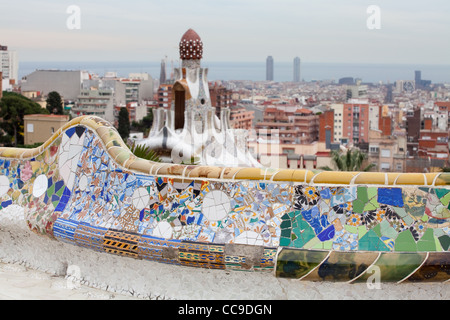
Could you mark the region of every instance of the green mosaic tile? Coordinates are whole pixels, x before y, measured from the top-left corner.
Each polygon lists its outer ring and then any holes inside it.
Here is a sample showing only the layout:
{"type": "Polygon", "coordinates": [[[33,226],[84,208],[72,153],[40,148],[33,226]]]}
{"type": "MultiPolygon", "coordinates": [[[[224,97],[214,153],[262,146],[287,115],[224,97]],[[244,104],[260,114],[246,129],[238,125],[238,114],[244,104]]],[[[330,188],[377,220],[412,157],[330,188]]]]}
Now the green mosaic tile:
{"type": "Polygon", "coordinates": [[[375,201],[375,203],[371,202],[368,202],[364,208],[363,210],[365,211],[369,211],[376,210],[379,206],[378,202],[375,201]]]}
{"type": "Polygon", "coordinates": [[[434,234],[432,229],[427,229],[422,237],[417,243],[417,251],[436,251],[435,239],[434,234]]]}
{"type": "Polygon", "coordinates": [[[446,251],[448,251],[450,247],[450,236],[446,235],[443,235],[438,238],[443,250],[446,251]]]}
{"type": "Polygon", "coordinates": [[[435,193],[440,200],[443,205],[448,206],[450,202],[450,190],[444,189],[435,189],[435,193]]]}
{"type": "Polygon", "coordinates": [[[332,240],[328,240],[328,241],[323,242],[323,249],[327,250],[331,250],[333,245],[333,241],[332,240]]]}
{"type": "Polygon", "coordinates": [[[367,189],[367,193],[368,199],[369,199],[373,200],[375,197],[375,200],[378,194],[378,188],[372,187],[368,187],[367,189]]]}
{"type": "Polygon", "coordinates": [[[380,237],[382,236],[381,227],[381,223],[378,224],[374,227],[371,229],[378,235],[376,236],[380,237]]]}
{"type": "Polygon", "coordinates": [[[357,187],[357,200],[359,200],[365,203],[369,201],[368,190],[368,188],[364,187],[357,187]]]}
{"type": "Polygon", "coordinates": [[[47,196],[50,197],[54,194],[55,184],[52,184],[47,190],[47,196]]]}
{"type": "MultiPolygon", "coordinates": [[[[317,238],[315,238],[315,239],[307,243],[310,244],[314,244],[313,246],[308,249],[311,249],[324,250],[324,242],[322,242],[317,238]]],[[[305,248],[306,250],[306,247],[305,248]]]]}
{"type": "Polygon", "coordinates": [[[356,234],[358,232],[358,228],[354,226],[349,225],[345,225],[344,228],[347,231],[351,233],[356,234]]]}
{"type": "Polygon", "coordinates": [[[435,237],[439,237],[443,235],[447,235],[446,234],[442,228],[435,228],[437,229],[433,229],[434,235],[435,237]]]}
{"type": "Polygon", "coordinates": [[[353,209],[352,211],[356,213],[362,213],[364,212],[364,208],[367,202],[365,202],[359,199],[358,199],[354,201],[353,200],[352,207],[353,205],[353,209]]]}
{"type": "Polygon", "coordinates": [[[401,218],[403,219],[403,220],[406,225],[412,225],[415,221],[411,216],[407,215],[401,218]]]}
{"type": "Polygon", "coordinates": [[[386,245],[378,236],[373,230],[369,230],[359,241],[359,250],[368,251],[390,251],[388,247],[386,245]]]}
{"type": "Polygon", "coordinates": [[[291,247],[292,246],[296,248],[303,248],[311,239],[315,238],[315,234],[314,231],[307,222],[303,220],[297,219],[297,223],[299,227],[292,230],[293,234],[297,235],[296,236],[296,240],[292,241],[291,247]]]}
{"type": "Polygon", "coordinates": [[[399,233],[396,239],[395,244],[395,251],[408,252],[416,252],[417,250],[417,245],[412,234],[409,229],[399,233]]]}
{"type": "Polygon", "coordinates": [[[391,225],[388,221],[384,220],[378,225],[380,225],[381,235],[387,237],[395,239],[398,235],[398,233],[391,225]]]}
{"type": "Polygon", "coordinates": [[[281,239],[280,237],[280,246],[283,247],[287,247],[291,244],[291,240],[290,238],[286,238],[282,237],[281,239]]]}
{"type": "Polygon", "coordinates": [[[357,229],[357,233],[360,240],[367,232],[367,228],[364,226],[358,226],[357,229]]]}

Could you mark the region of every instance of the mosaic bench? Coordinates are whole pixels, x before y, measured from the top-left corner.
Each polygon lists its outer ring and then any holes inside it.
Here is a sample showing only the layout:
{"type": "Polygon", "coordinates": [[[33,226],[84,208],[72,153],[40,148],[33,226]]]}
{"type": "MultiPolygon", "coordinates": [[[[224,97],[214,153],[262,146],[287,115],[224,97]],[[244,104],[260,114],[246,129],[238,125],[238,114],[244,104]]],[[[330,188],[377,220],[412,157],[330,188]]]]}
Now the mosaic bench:
{"type": "Polygon", "coordinates": [[[443,282],[450,280],[450,187],[450,173],[428,173],[424,174],[402,173],[326,172],[302,170],[209,167],[155,163],[133,156],[112,125],[97,117],[85,116],[74,119],[61,128],[44,145],[34,149],[0,148],[0,209],[16,203],[24,208],[26,222],[31,230],[54,239],[102,252],[176,265],[216,269],[267,272],[279,277],[316,281],[343,281],[351,283],[368,281],[373,269],[378,271],[382,282],[422,281],[443,282]]]}

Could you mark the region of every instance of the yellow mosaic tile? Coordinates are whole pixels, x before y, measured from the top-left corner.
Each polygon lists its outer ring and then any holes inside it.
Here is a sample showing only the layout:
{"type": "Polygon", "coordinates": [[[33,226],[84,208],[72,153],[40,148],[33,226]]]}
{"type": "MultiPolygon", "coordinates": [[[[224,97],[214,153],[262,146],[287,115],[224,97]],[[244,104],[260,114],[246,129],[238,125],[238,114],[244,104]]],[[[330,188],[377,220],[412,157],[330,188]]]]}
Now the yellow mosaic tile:
{"type": "Polygon", "coordinates": [[[222,179],[233,179],[236,173],[240,171],[243,168],[236,168],[228,167],[223,169],[221,175],[222,179]]]}
{"type": "Polygon", "coordinates": [[[119,164],[123,166],[125,166],[126,162],[131,159],[136,159],[136,156],[135,156],[131,153],[124,149],[122,149],[122,150],[119,154],[114,160],[119,164]]]}
{"type": "Polygon", "coordinates": [[[357,173],[353,172],[341,172],[329,171],[325,171],[318,174],[314,177],[312,182],[316,183],[329,184],[350,184],[352,180],[357,173]]]}
{"type": "Polygon", "coordinates": [[[234,179],[238,180],[242,179],[253,180],[264,180],[265,176],[264,177],[265,170],[260,168],[243,168],[237,172],[234,178],[234,179]]]}
{"type": "Polygon", "coordinates": [[[22,153],[21,153],[19,158],[22,159],[26,159],[34,157],[35,154],[37,150],[37,148],[33,148],[31,149],[24,149],[22,153]]]}
{"type": "Polygon", "coordinates": [[[155,162],[150,161],[138,158],[137,158],[133,161],[128,161],[125,167],[128,169],[138,172],[142,173],[149,174],[150,171],[155,162]]]}
{"type": "Polygon", "coordinates": [[[281,169],[270,168],[266,168],[265,170],[264,168],[264,180],[268,181],[272,181],[272,179],[276,173],[280,171],[281,169]]]}
{"type": "MultiPolygon", "coordinates": [[[[121,154],[124,152],[123,148],[114,146],[107,149],[108,154],[112,157],[111,158],[115,159],[121,154]]],[[[122,165],[122,163],[118,163],[121,165],[122,165]]]]}
{"type": "Polygon", "coordinates": [[[89,116],[83,116],[85,117],[81,117],[80,122],[79,124],[83,125],[92,129],[95,131],[100,127],[101,127],[105,126],[103,124],[96,121],[96,120],[89,116]]]}
{"type": "Polygon", "coordinates": [[[295,182],[303,182],[308,183],[313,179],[314,175],[315,174],[311,171],[307,170],[294,170],[294,173],[292,179],[295,182]]]}
{"type": "Polygon", "coordinates": [[[187,174],[186,172],[186,176],[190,178],[204,178],[219,179],[223,168],[218,167],[198,166],[197,167],[193,167],[187,174]]]}
{"type": "Polygon", "coordinates": [[[386,175],[385,173],[375,172],[360,172],[356,177],[353,182],[355,184],[373,184],[384,185],[386,182],[386,175]]]}
{"type": "Polygon", "coordinates": [[[425,176],[421,173],[403,173],[405,174],[400,174],[397,178],[395,184],[398,185],[425,185],[426,181],[425,180],[425,176]]]}
{"type": "Polygon", "coordinates": [[[18,148],[5,148],[2,152],[0,156],[2,157],[9,158],[20,158],[21,153],[25,150],[24,149],[18,148]]]}
{"type": "Polygon", "coordinates": [[[430,186],[433,185],[435,178],[440,174],[438,173],[426,173],[424,174],[426,178],[426,184],[430,186]]]}
{"type": "Polygon", "coordinates": [[[98,135],[105,145],[112,140],[113,140],[112,131],[109,127],[100,127],[96,129],[97,136],[98,135]]]}
{"type": "Polygon", "coordinates": [[[387,181],[388,185],[394,185],[396,180],[399,175],[399,173],[386,173],[387,177],[387,181]]]}
{"type": "Polygon", "coordinates": [[[80,124],[82,120],[86,117],[85,116],[81,116],[79,117],[73,118],[73,119],[61,126],[62,131],[64,131],[69,128],[80,124]]]}
{"type": "Polygon", "coordinates": [[[151,174],[157,175],[155,174],[162,175],[167,175],[168,173],[168,168],[172,165],[170,164],[162,163],[158,163],[154,165],[151,170],[151,174]]]}
{"type": "MultiPolygon", "coordinates": [[[[183,165],[177,164],[173,164],[169,166],[166,168],[165,166],[166,174],[174,176],[180,176],[180,178],[183,174],[183,170],[184,172],[185,166],[183,165]]],[[[158,172],[160,172],[159,170],[158,172]]]]}
{"type": "Polygon", "coordinates": [[[291,181],[293,180],[293,176],[296,170],[292,169],[284,169],[275,173],[272,178],[272,181],[291,181]]]}

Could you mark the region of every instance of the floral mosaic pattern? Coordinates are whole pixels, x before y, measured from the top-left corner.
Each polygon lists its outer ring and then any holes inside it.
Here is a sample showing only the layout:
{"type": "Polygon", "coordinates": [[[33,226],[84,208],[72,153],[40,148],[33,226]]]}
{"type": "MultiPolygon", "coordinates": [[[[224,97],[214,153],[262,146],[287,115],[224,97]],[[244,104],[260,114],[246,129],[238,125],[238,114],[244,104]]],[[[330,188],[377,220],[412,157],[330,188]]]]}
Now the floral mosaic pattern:
{"type": "Polygon", "coordinates": [[[450,241],[450,190],[446,186],[412,185],[392,186],[311,184],[293,181],[210,179],[173,174],[154,174],[164,165],[139,161],[124,148],[114,129],[100,120],[89,118],[85,125],[81,120],[63,129],[33,157],[18,155],[5,156],[5,150],[0,156],[0,208],[16,203],[25,207],[27,224],[34,231],[73,244],[104,252],[174,264],[218,269],[269,270],[277,269],[277,275],[307,275],[326,281],[331,273],[328,269],[350,257],[355,262],[364,254],[368,254],[366,267],[377,261],[384,267],[380,255],[414,254],[419,266],[426,267],[431,258],[429,253],[438,254],[440,280],[449,278],[448,268],[450,241]],[[303,258],[303,251],[308,255],[315,253],[318,264],[312,264],[314,272],[290,268],[303,258]],[[138,163],[147,173],[135,169],[138,163]],[[326,252],[334,252],[331,261],[326,252]]]}

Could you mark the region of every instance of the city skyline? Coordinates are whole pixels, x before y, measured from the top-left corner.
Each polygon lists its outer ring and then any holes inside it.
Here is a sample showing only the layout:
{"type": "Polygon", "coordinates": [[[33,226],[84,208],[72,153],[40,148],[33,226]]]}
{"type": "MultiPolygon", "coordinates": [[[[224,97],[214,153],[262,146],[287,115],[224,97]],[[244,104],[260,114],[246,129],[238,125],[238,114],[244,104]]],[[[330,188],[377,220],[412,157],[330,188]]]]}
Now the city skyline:
{"type": "Polygon", "coordinates": [[[270,54],[279,61],[292,61],[292,57],[299,56],[305,61],[313,62],[411,64],[450,64],[450,45],[447,41],[450,31],[446,12],[450,12],[450,4],[441,0],[425,3],[418,1],[392,3],[386,0],[378,1],[380,29],[369,29],[368,22],[372,16],[368,9],[373,3],[369,1],[341,1],[337,4],[329,0],[324,0],[320,4],[303,1],[284,0],[279,2],[263,1],[197,1],[188,5],[180,1],[135,1],[131,4],[117,1],[91,3],[87,1],[60,1],[56,4],[48,0],[36,1],[23,0],[18,2],[0,4],[0,42],[19,52],[19,61],[159,61],[167,55],[170,59],[177,59],[177,49],[173,44],[186,29],[192,28],[198,32],[206,44],[204,58],[210,61],[263,61],[270,54]],[[66,11],[73,4],[80,9],[80,29],[70,30],[67,26],[67,21],[72,15],[66,11]]]}

